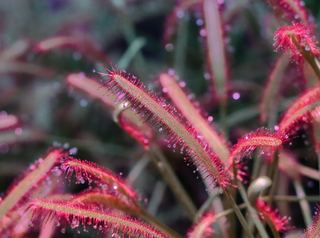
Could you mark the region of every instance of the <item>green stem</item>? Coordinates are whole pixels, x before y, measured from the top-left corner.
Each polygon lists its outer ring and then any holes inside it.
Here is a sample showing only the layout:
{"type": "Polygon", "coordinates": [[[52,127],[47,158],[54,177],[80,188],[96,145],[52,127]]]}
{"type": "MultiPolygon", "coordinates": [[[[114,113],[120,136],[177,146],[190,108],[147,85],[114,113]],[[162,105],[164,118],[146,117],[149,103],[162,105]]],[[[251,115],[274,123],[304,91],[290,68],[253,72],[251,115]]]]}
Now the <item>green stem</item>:
{"type": "MultiPolygon", "coordinates": [[[[320,174],[318,170],[305,166],[301,164],[297,164],[297,166],[296,168],[298,172],[302,175],[312,179],[320,181],[318,180],[320,179],[319,176],[320,174]]],[[[319,171],[320,169],[320,154],[318,153],[319,171]]],[[[320,187],[320,184],[319,185],[320,187]]]]}
{"type": "MultiPolygon", "coordinates": [[[[235,159],[233,159],[232,167],[233,171],[233,185],[236,185],[233,187],[231,187],[230,192],[231,195],[236,201],[237,197],[237,190],[238,190],[236,186],[238,183],[238,177],[237,171],[238,173],[237,167],[235,161],[235,159]]],[[[236,233],[236,220],[234,216],[233,216],[229,218],[230,228],[230,232],[229,232],[231,237],[235,237],[236,233]]],[[[249,226],[250,229],[250,224],[248,224],[249,226]]]]}
{"type": "Polygon", "coordinates": [[[301,183],[301,181],[296,180],[292,182],[295,188],[297,195],[297,197],[301,199],[299,202],[302,214],[303,214],[304,221],[306,226],[309,224],[311,224],[311,219],[312,217],[309,205],[306,199],[304,198],[306,197],[305,194],[303,187],[301,183]]]}
{"type": "MultiPolygon", "coordinates": [[[[254,151],[253,156],[252,154],[253,158],[253,163],[252,178],[258,178],[259,176],[261,168],[262,162],[262,158],[257,155],[257,151],[254,151]]],[[[260,175],[261,177],[262,175],[262,174],[260,175]]]]}
{"type": "MultiPolygon", "coordinates": [[[[228,209],[222,212],[215,215],[214,218],[217,220],[230,214],[234,213],[234,211],[231,207],[230,209],[228,209]]],[[[238,205],[238,208],[241,209],[247,208],[247,205],[245,203],[241,203],[243,204],[238,205]]]]}
{"type": "Polygon", "coordinates": [[[130,171],[127,177],[127,181],[133,188],[135,183],[139,175],[141,175],[142,172],[150,161],[147,155],[145,153],[144,156],[140,159],[138,161],[130,171]]]}
{"type": "Polygon", "coordinates": [[[168,185],[171,189],[175,196],[182,206],[188,217],[191,221],[195,218],[197,211],[197,209],[190,197],[183,187],[176,175],[170,164],[169,164],[167,160],[160,149],[155,145],[153,145],[151,150],[147,152],[150,158],[161,174],[168,185]]]}
{"type": "MultiPolygon", "coordinates": [[[[135,28],[134,27],[133,20],[127,12],[125,1],[120,1],[115,0],[111,1],[113,5],[116,9],[118,11],[120,24],[123,35],[128,45],[129,45],[133,44],[137,37],[136,36],[135,28]]],[[[135,59],[133,62],[136,69],[138,73],[138,77],[143,79],[147,79],[147,74],[148,76],[146,65],[147,65],[141,51],[137,51],[134,57],[135,59]]]]}
{"type": "Polygon", "coordinates": [[[142,215],[145,220],[169,236],[173,238],[181,238],[183,237],[176,232],[167,226],[163,223],[161,222],[156,218],[140,205],[139,206],[140,210],[142,215]]]}
{"type": "MultiPolygon", "coordinates": [[[[258,178],[260,173],[262,162],[262,158],[257,155],[257,151],[254,151],[252,156],[253,158],[253,163],[252,178],[258,178]]],[[[250,213],[246,212],[246,219],[248,222],[248,223],[250,230],[253,230],[254,228],[254,224],[252,220],[252,215],[251,217],[250,213]]],[[[243,235],[242,237],[244,237],[243,235]]]]}
{"type": "Polygon", "coordinates": [[[252,234],[249,229],[248,225],[240,210],[238,206],[231,195],[227,187],[222,187],[226,195],[230,202],[230,204],[237,216],[242,226],[242,227],[246,233],[249,238],[254,238],[252,234]]]}
{"type": "MultiPolygon", "coordinates": [[[[209,207],[213,207],[216,214],[217,213],[223,213],[224,204],[222,204],[222,198],[216,195],[220,194],[219,190],[221,189],[217,187],[215,187],[208,198],[203,204],[198,211],[195,217],[194,222],[196,222],[201,216],[209,207]]],[[[228,237],[227,235],[228,231],[226,230],[230,230],[230,227],[226,228],[225,223],[226,222],[219,221],[219,225],[221,230],[224,235],[224,237],[228,237]]],[[[232,209],[231,209],[232,211],[234,210],[232,209]]],[[[230,222],[231,224],[233,223],[231,222],[230,222]]]]}
{"type": "Polygon", "coordinates": [[[217,186],[211,193],[209,197],[207,199],[202,205],[199,209],[195,217],[194,222],[199,219],[204,212],[210,207],[212,206],[214,199],[216,199],[219,192],[219,188],[217,186]]]}
{"type": "Polygon", "coordinates": [[[320,70],[316,62],[314,54],[310,51],[306,51],[305,48],[306,47],[301,46],[294,36],[292,36],[292,41],[295,45],[297,49],[299,49],[302,55],[308,62],[313,69],[318,78],[319,81],[320,79],[320,70]]]}
{"type": "Polygon", "coordinates": [[[128,49],[125,52],[120,59],[117,64],[119,68],[127,69],[125,68],[127,68],[134,57],[141,49],[145,44],[146,42],[147,41],[143,38],[136,38],[130,45],[128,49]]]}
{"type": "Polygon", "coordinates": [[[278,171],[279,155],[279,151],[277,148],[276,151],[274,153],[274,158],[272,162],[268,173],[268,177],[273,181],[269,190],[268,193],[271,199],[269,202],[269,205],[272,201],[272,197],[274,196],[275,187],[277,183],[275,183],[278,171]]]}
{"type": "Polygon", "coordinates": [[[166,191],[167,185],[163,180],[159,180],[155,185],[151,196],[148,202],[147,211],[150,213],[155,216],[158,210],[163,198],[166,191]]]}
{"type": "Polygon", "coordinates": [[[223,133],[224,132],[226,140],[228,138],[228,134],[227,119],[227,102],[226,100],[222,100],[219,102],[220,112],[220,125],[222,129],[223,133]]]}
{"type": "Polygon", "coordinates": [[[281,237],[274,224],[272,220],[273,219],[269,219],[271,218],[267,216],[264,216],[265,221],[267,222],[270,228],[274,238],[281,238],[281,237]]]}
{"type": "MultiPolygon", "coordinates": [[[[277,195],[272,198],[274,202],[275,201],[279,201],[294,202],[299,202],[304,199],[305,200],[311,202],[317,202],[319,201],[319,197],[317,196],[307,196],[303,198],[299,198],[295,196],[279,195],[277,195]]],[[[215,215],[214,218],[217,220],[230,214],[234,213],[234,210],[231,208],[215,215]]],[[[239,209],[243,209],[247,208],[247,204],[245,203],[241,203],[243,204],[238,205],[239,209]]],[[[260,200],[266,201],[270,200],[270,198],[269,196],[265,196],[260,198],[262,199],[260,200]]]]}
{"type": "MultiPolygon", "coordinates": [[[[294,202],[298,202],[304,199],[305,200],[311,202],[318,202],[319,200],[319,196],[307,196],[303,198],[301,198],[294,196],[281,195],[277,195],[272,197],[273,201],[279,201],[294,202]]],[[[263,196],[265,197],[261,197],[261,198],[263,201],[267,201],[271,199],[269,196],[263,196]]]]}
{"type": "Polygon", "coordinates": [[[255,210],[250,204],[246,193],[245,190],[244,186],[239,181],[238,185],[240,189],[239,190],[240,194],[246,205],[251,216],[252,220],[260,234],[262,238],[269,238],[269,237],[263,225],[260,220],[258,215],[255,210]]]}

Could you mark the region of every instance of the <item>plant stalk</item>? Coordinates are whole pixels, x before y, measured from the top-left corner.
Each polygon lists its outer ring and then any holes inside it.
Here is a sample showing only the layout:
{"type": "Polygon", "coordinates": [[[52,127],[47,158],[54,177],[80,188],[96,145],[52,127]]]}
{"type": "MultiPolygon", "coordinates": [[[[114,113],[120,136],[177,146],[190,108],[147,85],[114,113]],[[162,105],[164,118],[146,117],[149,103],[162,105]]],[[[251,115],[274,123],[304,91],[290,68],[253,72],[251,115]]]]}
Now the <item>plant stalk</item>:
{"type": "Polygon", "coordinates": [[[314,55],[311,51],[307,51],[306,52],[305,47],[300,46],[299,42],[294,38],[296,37],[292,37],[292,41],[295,45],[297,49],[299,49],[302,55],[308,62],[313,69],[315,73],[317,76],[318,80],[320,80],[320,70],[315,60],[315,56],[314,55]]]}
{"type": "Polygon", "coordinates": [[[250,231],[247,223],[240,210],[238,206],[231,195],[227,187],[223,187],[223,189],[226,195],[230,202],[230,204],[237,216],[242,226],[242,227],[249,238],[254,238],[254,237],[250,231]]]}
{"type": "Polygon", "coordinates": [[[242,198],[244,201],[251,216],[251,218],[257,229],[262,238],[269,238],[269,237],[262,223],[261,222],[257,213],[252,207],[249,202],[244,186],[243,187],[242,183],[238,182],[239,190],[240,193],[242,198]]]}
{"type": "Polygon", "coordinates": [[[167,160],[160,149],[155,145],[153,145],[151,150],[147,152],[150,158],[157,168],[171,189],[175,196],[182,206],[188,217],[191,221],[195,218],[197,211],[197,209],[190,197],[186,191],[183,187],[167,160]]]}
{"type": "Polygon", "coordinates": [[[182,236],[167,226],[163,223],[161,222],[156,218],[140,205],[139,206],[140,210],[142,215],[145,220],[169,236],[173,238],[183,238],[182,236]]]}
{"type": "Polygon", "coordinates": [[[299,202],[299,203],[304,220],[306,226],[309,224],[311,224],[312,216],[309,205],[306,199],[305,198],[306,196],[302,185],[300,181],[296,180],[292,182],[295,188],[297,195],[297,197],[301,199],[299,202]]]}

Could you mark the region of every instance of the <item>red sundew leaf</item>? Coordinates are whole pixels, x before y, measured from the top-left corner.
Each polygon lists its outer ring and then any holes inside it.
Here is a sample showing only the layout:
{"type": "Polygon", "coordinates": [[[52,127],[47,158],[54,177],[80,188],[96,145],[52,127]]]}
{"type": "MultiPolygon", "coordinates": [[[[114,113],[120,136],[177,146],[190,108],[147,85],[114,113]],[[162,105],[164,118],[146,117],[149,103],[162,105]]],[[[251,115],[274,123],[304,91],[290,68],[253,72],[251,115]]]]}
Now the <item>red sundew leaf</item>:
{"type": "Polygon", "coordinates": [[[23,40],[19,40],[11,45],[0,53],[0,61],[7,61],[16,59],[25,54],[30,47],[31,46],[31,42],[30,41],[26,39],[21,39],[23,40]]]}
{"type": "Polygon", "coordinates": [[[5,234],[9,236],[8,237],[18,238],[22,237],[26,237],[27,232],[28,232],[31,227],[29,226],[31,219],[31,214],[24,213],[24,210],[28,207],[26,206],[21,206],[23,207],[19,207],[19,214],[15,214],[18,216],[14,217],[11,216],[11,220],[9,228],[7,228],[6,232],[5,230],[1,230],[1,234],[5,234]]]}
{"type": "Polygon", "coordinates": [[[55,197],[56,198],[68,200],[71,198],[71,194],[58,194],[52,195],[52,193],[55,193],[59,184],[56,179],[57,175],[59,175],[57,170],[51,170],[51,172],[56,171],[56,173],[52,173],[36,185],[28,195],[29,198],[22,202],[19,202],[19,206],[9,212],[7,212],[6,216],[11,219],[2,219],[0,225],[0,233],[3,235],[7,235],[7,237],[24,237],[30,228],[29,224],[31,220],[31,215],[24,212],[27,206],[27,202],[35,198],[40,197],[45,197],[50,196],[51,198],[55,197]]]}
{"type": "Polygon", "coordinates": [[[66,222],[70,224],[72,229],[78,228],[80,224],[84,226],[93,226],[94,229],[98,229],[98,232],[101,233],[109,230],[115,233],[120,233],[124,235],[126,234],[132,236],[143,236],[149,238],[168,238],[168,236],[150,225],[142,222],[127,215],[118,212],[110,211],[101,211],[94,207],[86,206],[78,204],[72,204],[62,201],[50,201],[42,199],[38,199],[31,203],[28,208],[27,211],[32,213],[33,220],[40,216],[49,220],[56,217],[59,222],[66,222]]]}
{"type": "Polygon", "coordinates": [[[86,36],[57,36],[44,40],[37,44],[36,49],[37,51],[44,52],[59,48],[71,47],[77,50],[86,55],[86,56],[94,61],[103,62],[109,62],[108,58],[104,53],[101,47],[95,42],[90,38],[86,36]]]}
{"type": "Polygon", "coordinates": [[[204,0],[203,8],[205,17],[205,22],[206,36],[208,51],[208,62],[212,77],[213,83],[219,101],[224,103],[227,99],[227,95],[228,71],[226,55],[224,38],[224,33],[222,25],[221,18],[217,1],[208,0],[204,0]]]}
{"type": "Polygon", "coordinates": [[[129,186],[118,176],[113,172],[92,162],[82,161],[69,157],[66,161],[62,163],[61,168],[65,171],[67,176],[71,176],[75,171],[77,182],[84,183],[85,180],[89,180],[91,183],[93,179],[97,179],[106,184],[112,187],[113,190],[118,192],[126,196],[133,201],[136,201],[137,193],[129,186]]]}
{"type": "Polygon", "coordinates": [[[55,218],[44,218],[45,223],[42,223],[40,227],[40,230],[38,238],[52,238],[54,235],[56,231],[57,227],[55,224],[57,224],[58,220],[57,222],[55,218]]]}
{"type": "Polygon", "coordinates": [[[229,149],[226,142],[225,138],[215,130],[213,126],[209,124],[208,120],[206,120],[200,115],[199,111],[190,101],[187,96],[178,84],[174,80],[174,79],[167,74],[161,74],[159,80],[162,86],[167,89],[166,91],[169,95],[175,105],[182,113],[186,118],[205,140],[211,148],[217,155],[222,162],[227,164],[230,154],[229,149]]]}
{"type": "Polygon", "coordinates": [[[307,26],[302,23],[292,23],[292,26],[284,26],[279,28],[274,34],[274,47],[276,47],[275,51],[282,50],[285,52],[289,52],[292,60],[301,60],[302,56],[301,51],[307,52],[311,55],[318,56],[320,55],[320,51],[317,46],[318,42],[316,38],[314,37],[312,29],[308,28],[307,26]],[[296,46],[299,45],[299,47],[296,46]]]}
{"type": "MultiPolygon", "coordinates": [[[[105,96],[105,92],[101,90],[98,90],[101,86],[102,85],[92,78],[87,77],[84,73],[78,73],[74,74],[69,74],[66,78],[66,80],[71,86],[82,90],[89,94],[92,98],[97,99],[101,101],[107,106],[112,108],[115,109],[115,105],[112,100],[112,98],[106,97],[105,96]]],[[[113,100],[117,99],[116,98],[115,96],[113,100]]]]}
{"type": "Polygon", "coordinates": [[[267,121],[269,116],[272,112],[274,109],[276,102],[276,95],[278,91],[280,84],[281,79],[288,65],[289,61],[289,56],[285,54],[282,54],[277,60],[274,67],[271,72],[269,76],[267,84],[264,91],[263,92],[262,100],[260,104],[260,119],[262,123],[268,122],[267,121]]]}
{"type": "Polygon", "coordinates": [[[312,223],[308,225],[308,227],[305,231],[303,237],[306,238],[318,238],[320,233],[320,214],[319,210],[320,206],[318,204],[316,207],[316,211],[314,216],[313,219],[312,223]]]}
{"type": "Polygon", "coordinates": [[[316,152],[319,153],[320,149],[320,106],[317,106],[317,107],[313,109],[308,113],[308,117],[311,119],[312,123],[313,130],[312,131],[313,136],[313,140],[315,147],[316,152]]]}
{"type": "Polygon", "coordinates": [[[149,150],[150,146],[150,144],[152,141],[153,134],[151,131],[145,132],[139,128],[136,128],[136,125],[130,124],[130,122],[126,121],[124,117],[122,112],[121,111],[117,118],[118,122],[121,126],[123,130],[124,130],[132,137],[138,142],[142,145],[145,150],[149,150]]]}
{"type": "Polygon", "coordinates": [[[287,21],[287,23],[295,22],[296,23],[301,22],[308,26],[312,28],[316,25],[312,22],[313,18],[312,17],[308,15],[308,12],[303,1],[297,0],[266,0],[270,5],[272,10],[274,11],[279,20],[283,20],[287,21]]]}
{"type": "Polygon", "coordinates": [[[280,149],[279,159],[279,163],[278,165],[280,170],[284,172],[286,174],[291,178],[296,181],[300,179],[299,170],[297,169],[298,167],[298,163],[295,157],[289,153],[289,152],[282,149],[281,151],[280,149]]]}
{"type": "Polygon", "coordinates": [[[30,143],[30,142],[43,140],[44,137],[45,139],[45,135],[42,131],[34,129],[24,129],[20,132],[22,132],[22,134],[16,134],[15,131],[10,130],[5,132],[1,132],[0,135],[0,144],[3,145],[9,145],[19,143],[30,143]]]}
{"type": "MultiPolygon", "coordinates": [[[[279,159],[279,169],[285,173],[291,178],[296,181],[299,181],[301,176],[304,176],[315,180],[319,180],[319,174],[318,170],[305,166],[299,163],[298,162],[296,158],[290,152],[283,149],[280,150],[279,159]]],[[[271,160],[267,160],[267,162],[271,163],[271,160]]]]}
{"type": "MultiPolygon", "coordinates": [[[[70,74],[66,77],[66,81],[73,87],[77,88],[84,91],[89,94],[92,98],[100,100],[103,104],[114,111],[117,107],[116,103],[119,95],[109,95],[107,98],[105,90],[101,90],[102,85],[95,80],[87,76],[83,73],[79,73],[77,74],[70,74]]],[[[135,128],[139,128],[139,131],[147,138],[153,138],[152,133],[149,126],[145,125],[140,119],[140,118],[136,116],[131,112],[125,109],[121,114],[121,116],[124,120],[135,128]]]]}
{"type": "Polygon", "coordinates": [[[138,207],[134,204],[128,201],[127,201],[122,197],[113,194],[109,194],[102,191],[88,190],[77,195],[68,201],[73,204],[81,204],[85,205],[92,204],[96,204],[100,206],[103,205],[103,206],[118,210],[130,215],[139,216],[140,214],[140,208],[138,207]]]}
{"type": "Polygon", "coordinates": [[[14,115],[0,115],[0,130],[2,129],[6,129],[11,128],[17,126],[19,121],[17,117],[14,115]]]}
{"type": "Polygon", "coordinates": [[[24,74],[28,74],[36,76],[47,77],[52,75],[53,74],[53,70],[30,63],[23,62],[19,61],[0,61],[0,75],[15,73],[24,74]]]}
{"type": "Polygon", "coordinates": [[[250,154],[254,149],[258,148],[262,149],[266,149],[270,151],[270,153],[272,152],[281,146],[285,138],[284,134],[281,131],[273,133],[270,129],[262,128],[260,128],[255,131],[245,135],[238,140],[238,143],[233,146],[233,149],[230,156],[229,162],[229,166],[232,167],[234,159],[235,161],[239,160],[244,156],[250,154]]]}
{"type": "Polygon", "coordinates": [[[212,224],[213,223],[215,222],[214,213],[210,213],[208,214],[204,214],[194,226],[188,231],[187,236],[189,238],[195,238],[212,237],[213,229],[211,228],[212,224]]]}
{"type": "Polygon", "coordinates": [[[152,125],[157,125],[159,131],[162,131],[168,134],[168,141],[174,149],[179,145],[183,148],[187,148],[187,155],[194,160],[194,162],[198,167],[204,178],[208,178],[212,183],[216,182],[221,186],[226,186],[228,183],[228,177],[219,158],[205,145],[206,143],[198,136],[198,132],[178,113],[176,109],[167,104],[165,100],[157,95],[151,90],[146,88],[136,77],[126,73],[125,71],[117,70],[113,69],[113,71],[107,70],[109,74],[99,73],[102,76],[107,77],[107,82],[103,85],[114,93],[120,95],[120,102],[129,102],[133,111],[135,111],[143,117],[152,125]]]}
{"type": "Polygon", "coordinates": [[[268,223],[270,222],[273,224],[277,231],[282,232],[293,228],[295,227],[286,227],[285,225],[289,222],[288,218],[280,216],[278,213],[278,211],[272,207],[268,205],[263,201],[257,198],[256,207],[262,215],[261,219],[265,219],[268,223]]]}
{"type": "Polygon", "coordinates": [[[286,131],[288,131],[294,124],[297,120],[297,119],[302,118],[307,119],[307,113],[314,108],[320,105],[320,86],[318,86],[314,88],[309,90],[304,93],[297,99],[295,101],[284,113],[281,120],[279,124],[279,130],[286,131]]]}
{"type": "Polygon", "coordinates": [[[19,182],[12,188],[8,194],[0,204],[0,219],[9,211],[15,206],[16,206],[22,197],[23,197],[46,176],[48,172],[50,172],[53,166],[63,158],[66,154],[60,150],[56,149],[49,153],[48,153],[44,159],[40,158],[37,163],[38,165],[34,165],[30,166],[30,173],[27,175],[19,182]]]}

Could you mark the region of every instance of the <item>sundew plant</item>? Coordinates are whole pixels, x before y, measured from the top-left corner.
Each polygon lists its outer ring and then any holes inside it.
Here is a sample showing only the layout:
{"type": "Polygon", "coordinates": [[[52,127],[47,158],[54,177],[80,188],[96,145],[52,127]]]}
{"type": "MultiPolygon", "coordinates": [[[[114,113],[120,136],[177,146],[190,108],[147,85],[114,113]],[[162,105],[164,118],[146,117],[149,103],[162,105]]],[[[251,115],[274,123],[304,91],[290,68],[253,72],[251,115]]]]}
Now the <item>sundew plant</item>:
{"type": "Polygon", "coordinates": [[[313,238],[320,237],[319,195],[320,191],[320,47],[320,2],[316,0],[163,0],[139,0],[81,1],[69,0],[23,1],[13,0],[0,3],[0,238],[106,237],[191,238],[247,238],[288,237],[313,238]]]}

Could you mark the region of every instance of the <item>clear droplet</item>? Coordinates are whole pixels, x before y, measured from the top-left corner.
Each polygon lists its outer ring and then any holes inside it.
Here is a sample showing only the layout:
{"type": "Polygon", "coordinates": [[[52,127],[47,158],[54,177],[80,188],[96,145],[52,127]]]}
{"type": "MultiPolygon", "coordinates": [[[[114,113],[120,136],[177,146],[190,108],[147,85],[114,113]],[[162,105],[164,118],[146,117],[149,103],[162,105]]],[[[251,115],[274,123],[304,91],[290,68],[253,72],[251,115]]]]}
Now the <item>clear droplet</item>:
{"type": "Polygon", "coordinates": [[[185,14],[184,15],[184,11],[180,10],[179,9],[176,13],[176,16],[181,19],[182,18],[183,18],[185,14]]]}
{"type": "Polygon", "coordinates": [[[168,52],[172,52],[174,49],[174,45],[170,43],[169,43],[165,45],[165,50],[168,52]]]}
{"type": "Polygon", "coordinates": [[[202,26],[204,23],[203,19],[198,19],[197,18],[196,23],[198,26],[202,26]]]}

